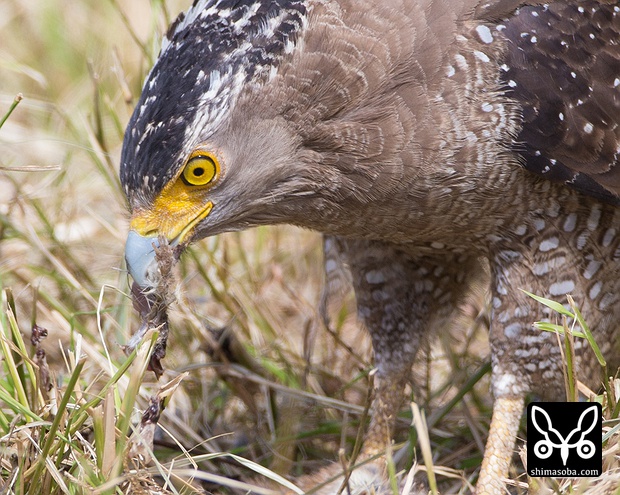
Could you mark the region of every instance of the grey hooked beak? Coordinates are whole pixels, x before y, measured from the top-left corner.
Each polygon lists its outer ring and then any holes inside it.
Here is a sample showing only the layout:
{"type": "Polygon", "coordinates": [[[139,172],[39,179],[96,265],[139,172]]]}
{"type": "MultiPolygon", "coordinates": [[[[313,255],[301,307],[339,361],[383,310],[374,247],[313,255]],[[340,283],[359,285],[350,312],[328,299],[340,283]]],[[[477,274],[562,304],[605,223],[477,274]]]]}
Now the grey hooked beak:
{"type": "Polygon", "coordinates": [[[135,283],[143,288],[156,286],[159,275],[158,267],[156,263],[154,246],[159,247],[159,243],[157,237],[145,237],[132,230],[128,233],[125,249],[125,257],[128,270],[135,283]]]}

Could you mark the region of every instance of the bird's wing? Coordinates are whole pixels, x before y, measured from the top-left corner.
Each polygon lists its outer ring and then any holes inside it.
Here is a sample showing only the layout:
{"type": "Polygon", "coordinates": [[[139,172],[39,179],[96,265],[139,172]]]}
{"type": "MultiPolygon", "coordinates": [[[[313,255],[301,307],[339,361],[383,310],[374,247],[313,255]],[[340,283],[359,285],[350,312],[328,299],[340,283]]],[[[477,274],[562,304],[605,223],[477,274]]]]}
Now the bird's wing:
{"type": "Polygon", "coordinates": [[[522,7],[498,26],[507,39],[507,50],[501,71],[507,94],[521,104],[523,115],[522,129],[517,137],[518,148],[526,169],[554,182],[564,182],[585,193],[615,204],[620,203],[620,8],[616,0],[608,2],[556,2],[546,5],[522,7]]]}

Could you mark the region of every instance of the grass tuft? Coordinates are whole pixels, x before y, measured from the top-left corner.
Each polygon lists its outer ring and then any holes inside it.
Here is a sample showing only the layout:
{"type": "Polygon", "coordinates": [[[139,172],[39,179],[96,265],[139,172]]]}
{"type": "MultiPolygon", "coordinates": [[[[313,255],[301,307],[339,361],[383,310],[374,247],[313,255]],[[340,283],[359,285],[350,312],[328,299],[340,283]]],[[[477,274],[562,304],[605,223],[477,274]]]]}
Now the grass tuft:
{"type": "MultiPolygon", "coordinates": [[[[535,322],[534,326],[543,331],[555,332],[558,336],[558,341],[562,354],[567,395],[567,401],[579,401],[578,392],[582,393],[586,400],[603,404],[603,475],[597,479],[588,478],[564,479],[534,478],[529,479],[529,488],[536,493],[554,493],[558,494],[585,493],[594,495],[611,493],[620,494],[620,466],[618,454],[620,443],[620,422],[618,402],[619,379],[609,376],[606,362],[592,333],[572,297],[567,294],[567,300],[570,310],[557,302],[523,291],[532,298],[555,311],[562,319],[562,325],[545,322],[535,322]],[[574,341],[575,337],[585,339],[595,355],[601,370],[603,392],[597,395],[578,380],[578,370],[576,369],[574,341]]],[[[521,457],[526,466],[525,446],[522,448],[521,457]]]]}

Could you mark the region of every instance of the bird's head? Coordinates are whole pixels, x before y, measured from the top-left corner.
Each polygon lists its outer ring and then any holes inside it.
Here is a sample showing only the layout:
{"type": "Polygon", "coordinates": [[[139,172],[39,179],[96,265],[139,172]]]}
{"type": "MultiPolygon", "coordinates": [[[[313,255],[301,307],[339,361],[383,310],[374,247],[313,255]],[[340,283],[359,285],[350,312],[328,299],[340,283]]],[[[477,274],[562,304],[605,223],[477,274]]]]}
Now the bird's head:
{"type": "Polygon", "coordinates": [[[122,153],[120,174],[131,211],[131,222],[125,253],[129,271],[139,286],[152,286],[156,267],[153,247],[163,236],[170,244],[183,246],[194,240],[225,231],[237,230],[256,225],[289,221],[286,212],[292,197],[315,187],[305,172],[304,162],[312,161],[312,153],[303,150],[293,125],[276,113],[269,114],[269,107],[257,112],[257,107],[265,103],[255,95],[265,92],[259,90],[272,79],[280,61],[297,39],[304,25],[305,7],[302,1],[272,2],[269,10],[262,9],[260,2],[226,9],[220,8],[217,1],[201,0],[171,26],[157,61],[148,77],[125,134],[122,153]]]}

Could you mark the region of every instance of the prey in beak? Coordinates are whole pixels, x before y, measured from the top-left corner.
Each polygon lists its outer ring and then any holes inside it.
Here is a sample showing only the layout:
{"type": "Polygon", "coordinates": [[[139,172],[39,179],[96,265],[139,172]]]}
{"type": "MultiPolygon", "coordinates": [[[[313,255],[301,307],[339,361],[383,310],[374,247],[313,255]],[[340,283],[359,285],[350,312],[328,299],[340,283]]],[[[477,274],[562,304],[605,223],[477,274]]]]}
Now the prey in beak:
{"type": "Polygon", "coordinates": [[[129,272],[134,280],[131,290],[134,309],[140,314],[141,324],[139,328],[123,348],[124,352],[128,354],[132,352],[144,338],[149,330],[155,330],[160,333],[152,350],[148,368],[153,371],[159,379],[164,370],[161,361],[165,356],[169,331],[168,312],[168,307],[175,300],[174,293],[176,285],[173,269],[184,247],[180,245],[171,246],[164,237],[144,237],[130,230],[126,246],[126,259],[129,272]]]}

